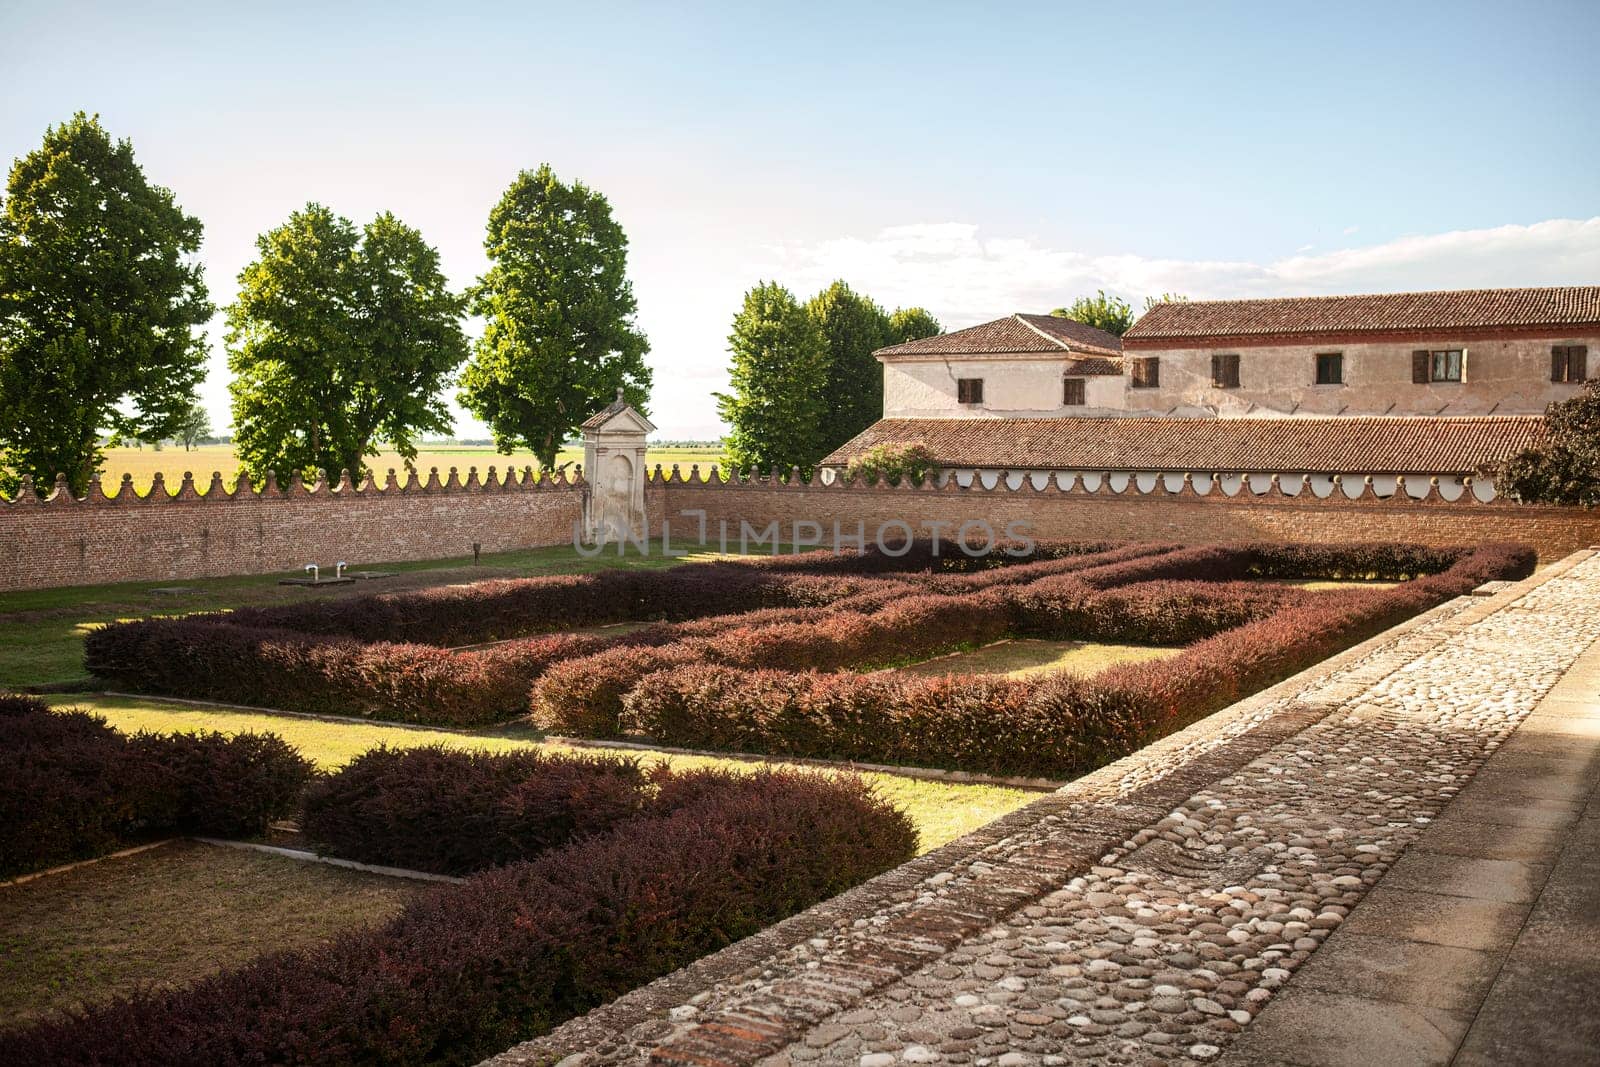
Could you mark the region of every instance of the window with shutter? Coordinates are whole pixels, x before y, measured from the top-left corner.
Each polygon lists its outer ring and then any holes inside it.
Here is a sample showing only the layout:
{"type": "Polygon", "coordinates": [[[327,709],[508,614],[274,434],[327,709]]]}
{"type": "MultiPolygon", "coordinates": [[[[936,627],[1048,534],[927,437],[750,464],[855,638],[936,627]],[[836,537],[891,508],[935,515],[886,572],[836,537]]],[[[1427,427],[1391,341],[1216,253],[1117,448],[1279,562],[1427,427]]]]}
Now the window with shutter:
{"type": "Polygon", "coordinates": [[[1219,388],[1238,388],[1240,383],[1239,375],[1240,361],[1240,356],[1236,354],[1214,354],[1212,358],[1212,374],[1213,386],[1219,388]]]}
{"type": "Polygon", "coordinates": [[[1132,378],[1131,385],[1135,388],[1159,388],[1159,357],[1143,357],[1134,359],[1131,366],[1132,378]]]}
{"type": "Polygon", "coordinates": [[[1064,406],[1084,406],[1086,402],[1086,381],[1082,378],[1064,378],[1064,395],[1063,402],[1064,406]]]}
{"type": "Polygon", "coordinates": [[[1587,348],[1581,344],[1580,345],[1554,346],[1552,350],[1552,382],[1581,383],[1587,379],[1587,348]]]}
{"type": "Polygon", "coordinates": [[[983,379],[973,378],[958,379],[958,402],[964,404],[981,404],[983,400],[983,379]]]}
{"type": "Polygon", "coordinates": [[[1413,382],[1419,383],[1438,382],[1460,382],[1465,380],[1465,351],[1457,349],[1446,350],[1418,351],[1413,352],[1413,382]]]}

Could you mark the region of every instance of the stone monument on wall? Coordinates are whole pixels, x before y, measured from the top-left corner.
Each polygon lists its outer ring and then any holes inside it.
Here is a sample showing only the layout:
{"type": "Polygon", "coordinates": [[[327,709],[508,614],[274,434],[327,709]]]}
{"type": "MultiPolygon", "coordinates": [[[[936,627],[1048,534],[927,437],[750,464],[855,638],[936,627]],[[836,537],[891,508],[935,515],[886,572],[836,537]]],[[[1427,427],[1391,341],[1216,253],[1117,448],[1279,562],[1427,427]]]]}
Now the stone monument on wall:
{"type": "Polygon", "coordinates": [[[584,444],[584,473],[591,489],[585,519],[585,537],[593,543],[602,544],[649,537],[644,498],[646,437],[656,427],[625,401],[620,387],[614,402],[585,421],[581,426],[584,444]]]}

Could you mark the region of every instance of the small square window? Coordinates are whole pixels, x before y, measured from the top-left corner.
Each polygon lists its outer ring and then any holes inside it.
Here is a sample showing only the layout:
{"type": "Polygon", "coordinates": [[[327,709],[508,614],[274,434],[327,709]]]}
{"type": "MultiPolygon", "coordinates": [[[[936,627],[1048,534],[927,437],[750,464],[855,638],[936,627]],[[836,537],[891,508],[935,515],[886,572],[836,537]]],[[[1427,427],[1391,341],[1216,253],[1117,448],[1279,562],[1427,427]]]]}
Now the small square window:
{"type": "Polygon", "coordinates": [[[1315,356],[1315,384],[1320,385],[1340,385],[1344,384],[1342,357],[1342,353],[1322,353],[1315,356]]]}
{"type": "Polygon", "coordinates": [[[1082,378],[1064,378],[1063,406],[1086,406],[1086,381],[1082,378]]]}
{"type": "Polygon", "coordinates": [[[981,404],[983,400],[983,378],[963,378],[958,380],[958,402],[962,404],[981,404]]]}
{"type": "Polygon", "coordinates": [[[1133,359],[1131,365],[1131,384],[1133,388],[1159,388],[1159,357],[1143,357],[1133,359]]]}
{"type": "Polygon", "coordinates": [[[1215,354],[1212,358],[1212,370],[1213,386],[1217,388],[1238,388],[1240,384],[1240,356],[1236,354],[1215,354]]]}

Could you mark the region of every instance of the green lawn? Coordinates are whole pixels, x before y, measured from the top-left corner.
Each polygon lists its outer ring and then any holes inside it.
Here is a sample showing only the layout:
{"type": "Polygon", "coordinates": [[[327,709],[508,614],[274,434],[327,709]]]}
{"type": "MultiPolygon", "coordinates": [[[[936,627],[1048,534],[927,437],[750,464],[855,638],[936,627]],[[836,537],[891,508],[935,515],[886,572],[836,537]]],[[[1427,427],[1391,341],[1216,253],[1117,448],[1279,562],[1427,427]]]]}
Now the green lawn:
{"type": "MultiPolygon", "coordinates": [[[[79,694],[50,698],[57,707],[77,706],[101,714],[114,726],[128,733],[143,730],[166,733],[214,730],[229,733],[252,731],[277,733],[324,769],[333,769],[380,743],[403,747],[436,743],[485,751],[503,751],[541,747],[557,750],[571,750],[541,741],[531,728],[513,726],[461,733],[361,723],[345,723],[282,715],[193,706],[151,699],[79,694]]],[[[884,797],[906,810],[918,827],[923,851],[941,846],[1039,797],[1040,793],[1004,787],[917,779],[892,774],[867,774],[884,797]]],[[[711,766],[754,767],[754,762],[653,752],[630,752],[649,761],[662,761],[683,769],[711,766]]]]}

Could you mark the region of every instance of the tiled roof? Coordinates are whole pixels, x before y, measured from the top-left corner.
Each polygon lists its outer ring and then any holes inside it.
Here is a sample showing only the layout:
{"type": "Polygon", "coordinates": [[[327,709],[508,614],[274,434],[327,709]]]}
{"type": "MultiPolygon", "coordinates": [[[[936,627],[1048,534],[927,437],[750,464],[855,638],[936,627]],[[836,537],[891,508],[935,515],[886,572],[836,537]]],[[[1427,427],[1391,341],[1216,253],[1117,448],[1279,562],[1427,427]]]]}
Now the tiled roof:
{"type": "Polygon", "coordinates": [[[1600,286],[1444,291],[1246,300],[1159,303],[1138,320],[1124,337],[1131,343],[1159,340],[1444,329],[1551,328],[1600,325],[1600,286]]]}
{"type": "Polygon", "coordinates": [[[1501,460],[1533,444],[1542,432],[1541,416],[1440,417],[1300,417],[1228,418],[1103,417],[998,419],[882,419],[822,461],[837,466],[879,444],[923,443],[943,466],[1024,469],[1228,472],[1424,473],[1468,473],[1485,463],[1501,460]]]}
{"type": "Polygon", "coordinates": [[[1113,358],[1120,356],[1122,344],[1116,336],[1072,320],[1046,315],[1016,314],[965,329],[899,344],[878,350],[875,354],[882,356],[940,356],[1076,352],[1113,358]]]}
{"type": "Polygon", "coordinates": [[[629,408],[628,402],[624,399],[623,390],[619,388],[615,400],[604,408],[589,417],[580,424],[580,429],[598,429],[604,426],[612,417],[629,408]]]}
{"type": "Polygon", "coordinates": [[[1078,351],[1112,355],[1119,355],[1121,351],[1120,337],[1069,318],[1054,315],[1018,314],[1016,318],[1037,329],[1047,333],[1078,351]]]}

